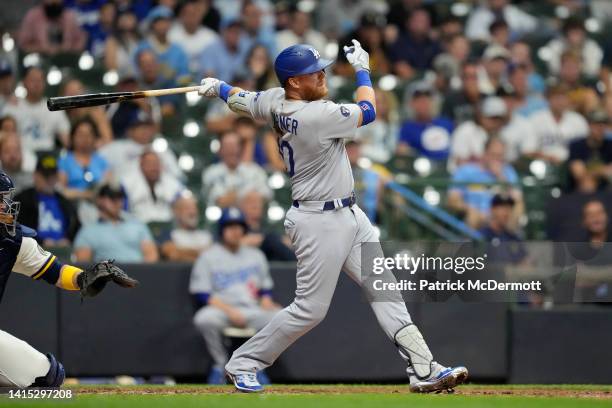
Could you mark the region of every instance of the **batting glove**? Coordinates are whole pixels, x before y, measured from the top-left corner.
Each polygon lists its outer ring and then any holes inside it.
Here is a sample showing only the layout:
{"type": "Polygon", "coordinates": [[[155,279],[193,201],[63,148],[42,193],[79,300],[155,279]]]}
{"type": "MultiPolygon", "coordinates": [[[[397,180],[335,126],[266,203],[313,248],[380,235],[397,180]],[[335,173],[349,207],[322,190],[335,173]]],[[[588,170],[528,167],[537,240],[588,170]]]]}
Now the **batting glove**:
{"type": "Polygon", "coordinates": [[[198,92],[199,95],[211,98],[219,96],[220,92],[221,81],[216,78],[208,77],[201,80],[200,86],[198,92]]]}
{"type": "Polygon", "coordinates": [[[356,39],[352,39],[353,46],[344,46],[343,50],[344,50],[348,62],[352,65],[356,72],[361,70],[365,70],[370,72],[369,61],[369,54],[362,48],[360,43],[356,39]]]}

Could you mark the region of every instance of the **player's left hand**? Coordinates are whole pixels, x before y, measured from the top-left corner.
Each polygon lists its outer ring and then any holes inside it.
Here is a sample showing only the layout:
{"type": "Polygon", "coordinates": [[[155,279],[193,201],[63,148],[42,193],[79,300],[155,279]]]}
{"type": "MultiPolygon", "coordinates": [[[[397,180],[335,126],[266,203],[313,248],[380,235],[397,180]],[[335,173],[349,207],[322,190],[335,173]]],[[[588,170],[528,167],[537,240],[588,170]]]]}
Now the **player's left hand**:
{"type": "Polygon", "coordinates": [[[369,54],[364,50],[359,42],[355,39],[352,39],[353,46],[344,46],[343,50],[344,50],[348,62],[352,65],[356,72],[361,70],[365,70],[370,72],[369,61],[369,54]]]}
{"type": "Polygon", "coordinates": [[[130,277],[120,268],[114,264],[114,261],[110,260],[97,263],[89,267],[77,276],[77,281],[82,297],[91,297],[95,296],[102,291],[108,282],[112,281],[121,287],[132,288],[138,285],[138,281],[130,277]]]}
{"type": "Polygon", "coordinates": [[[219,96],[220,90],[221,81],[216,78],[208,77],[201,80],[200,87],[198,91],[199,95],[211,98],[219,96]]]}

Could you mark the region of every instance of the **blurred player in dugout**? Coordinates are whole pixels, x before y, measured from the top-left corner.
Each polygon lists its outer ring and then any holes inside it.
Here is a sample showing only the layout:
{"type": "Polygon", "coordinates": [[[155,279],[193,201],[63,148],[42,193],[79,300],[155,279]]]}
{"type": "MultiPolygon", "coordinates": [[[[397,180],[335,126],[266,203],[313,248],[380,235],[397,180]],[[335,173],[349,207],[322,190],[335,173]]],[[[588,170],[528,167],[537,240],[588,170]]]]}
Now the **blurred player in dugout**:
{"type": "MultiPolygon", "coordinates": [[[[201,332],[213,361],[213,366],[209,372],[208,383],[215,384],[225,384],[224,367],[228,360],[228,352],[224,345],[223,330],[229,327],[260,329],[264,327],[280,309],[279,305],[273,301],[271,294],[273,283],[265,255],[259,249],[240,244],[247,228],[244,217],[238,208],[230,207],[223,210],[218,226],[218,242],[201,254],[195,263],[192,270],[189,289],[199,308],[193,319],[196,328],[201,332]]],[[[262,372],[259,376],[260,382],[268,383],[267,377],[262,372]]]]}

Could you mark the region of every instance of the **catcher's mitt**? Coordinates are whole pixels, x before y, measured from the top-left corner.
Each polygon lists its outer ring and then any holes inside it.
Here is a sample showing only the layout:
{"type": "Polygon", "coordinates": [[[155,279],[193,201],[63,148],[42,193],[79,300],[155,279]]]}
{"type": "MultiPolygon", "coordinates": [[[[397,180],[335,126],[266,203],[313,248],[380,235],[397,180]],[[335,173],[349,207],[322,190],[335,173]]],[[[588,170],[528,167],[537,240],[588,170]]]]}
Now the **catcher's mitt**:
{"type": "Polygon", "coordinates": [[[79,287],[82,298],[95,296],[102,291],[108,282],[112,281],[120,286],[128,288],[132,288],[138,285],[138,281],[130,277],[120,268],[114,264],[114,260],[107,260],[95,264],[89,267],[77,276],[77,283],[79,287]]]}

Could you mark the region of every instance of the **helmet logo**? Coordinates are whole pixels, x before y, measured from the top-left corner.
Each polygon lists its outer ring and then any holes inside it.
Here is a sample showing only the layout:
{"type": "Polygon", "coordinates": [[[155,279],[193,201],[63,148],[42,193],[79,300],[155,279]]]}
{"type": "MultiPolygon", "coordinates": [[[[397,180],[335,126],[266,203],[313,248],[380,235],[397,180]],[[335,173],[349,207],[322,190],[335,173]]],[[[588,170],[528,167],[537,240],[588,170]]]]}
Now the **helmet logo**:
{"type": "Polygon", "coordinates": [[[312,48],[310,48],[310,50],[313,54],[316,60],[317,58],[317,61],[320,57],[320,54],[316,49],[312,48]]]}

